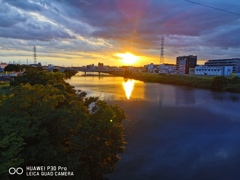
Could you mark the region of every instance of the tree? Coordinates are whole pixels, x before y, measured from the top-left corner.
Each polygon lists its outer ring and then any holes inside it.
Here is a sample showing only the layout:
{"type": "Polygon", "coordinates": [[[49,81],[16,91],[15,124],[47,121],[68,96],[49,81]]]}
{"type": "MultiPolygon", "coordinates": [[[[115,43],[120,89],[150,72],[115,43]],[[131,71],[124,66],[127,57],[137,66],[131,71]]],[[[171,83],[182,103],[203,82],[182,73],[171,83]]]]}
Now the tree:
{"type": "Polygon", "coordinates": [[[22,70],[23,70],[22,66],[18,64],[11,64],[7,65],[4,69],[4,71],[14,71],[18,72],[22,70]]]}
{"type": "Polygon", "coordinates": [[[59,72],[59,69],[53,69],[53,72],[59,72]]]}
{"type": "Polygon", "coordinates": [[[23,78],[16,80],[16,84],[12,84],[12,89],[10,94],[0,96],[0,107],[1,111],[0,122],[2,126],[0,128],[0,152],[0,173],[2,177],[8,175],[8,168],[12,166],[19,166],[23,167],[27,165],[58,165],[67,166],[69,170],[74,172],[77,179],[101,179],[103,174],[109,173],[113,171],[116,163],[119,161],[118,153],[123,152],[125,143],[124,138],[122,120],[125,118],[124,113],[118,106],[111,106],[104,102],[92,97],[86,98],[86,92],[76,93],[71,86],[65,83],[58,73],[39,73],[38,76],[29,73],[23,78]],[[88,107],[93,102],[97,104],[90,113],[88,107]],[[30,80],[30,84],[25,82],[30,80]]]}
{"type": "Polygon", "coordinates": [[[14,80],[10,82],[11,87],[12,86],[16,86],[19,85],[23,83],[24,84],[28,83],[31,85],[40,84],[45,85],[50,84],[52,85],[58,83],[64,84],[64,82],[63,78],[65,77],[63,73],[57,73],[40,71],[32,70],[27,70],[29,71],[25,72],[23,76],[19,76],[15,78],[14,79],[14,80]]]}
{"type": "Polygon", "coordinates": [[[77,73],[77,71],[70,69],[65,69],[64,72],[66,76],[66,78],[70,78],[77,73]]]}

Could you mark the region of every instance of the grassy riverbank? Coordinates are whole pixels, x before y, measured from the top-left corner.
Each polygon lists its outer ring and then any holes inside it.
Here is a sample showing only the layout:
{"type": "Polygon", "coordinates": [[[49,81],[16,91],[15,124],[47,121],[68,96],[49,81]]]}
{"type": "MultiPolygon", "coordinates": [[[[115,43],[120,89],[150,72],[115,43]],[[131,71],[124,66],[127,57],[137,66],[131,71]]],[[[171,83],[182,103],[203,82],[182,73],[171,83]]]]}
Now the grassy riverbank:
{"type": "Polygon", "coordinates": [[[9,82],[1,81],[0,82],[0,94],[10,92],[10,86],[9,82]]]}
{"type": "Polygon", "coordinates": [[[240,78],[238,77],[228,77],[218,76],[214,77],[200,76],[180,75],[164,74],[160,74],[140,73],[130,73],[132,74],[127,74],[125,77],[143,81],[146,82],[169,84],[176,85],[185,86],[197,88],[201,88],[214,90],[221,91],[226,91],[240,93],[240,78]]]}

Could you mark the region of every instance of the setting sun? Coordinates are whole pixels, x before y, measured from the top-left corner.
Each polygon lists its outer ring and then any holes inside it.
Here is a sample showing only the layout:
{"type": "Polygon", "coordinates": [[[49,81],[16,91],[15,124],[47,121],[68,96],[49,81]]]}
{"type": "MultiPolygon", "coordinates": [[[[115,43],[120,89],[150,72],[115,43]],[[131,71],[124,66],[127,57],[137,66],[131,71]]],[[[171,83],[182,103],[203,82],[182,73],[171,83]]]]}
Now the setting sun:
{"type": "Polygon", "coordinates": [[[122,63],[130,65],[131,64],[136,64],[139,59],[139,57],[134,55],[135,54],[132,54],[128,52],[124,53],[126,54],[120,53],[116,53],[115,55],[120,58],[121,58],[121,61],[122,63]]]}

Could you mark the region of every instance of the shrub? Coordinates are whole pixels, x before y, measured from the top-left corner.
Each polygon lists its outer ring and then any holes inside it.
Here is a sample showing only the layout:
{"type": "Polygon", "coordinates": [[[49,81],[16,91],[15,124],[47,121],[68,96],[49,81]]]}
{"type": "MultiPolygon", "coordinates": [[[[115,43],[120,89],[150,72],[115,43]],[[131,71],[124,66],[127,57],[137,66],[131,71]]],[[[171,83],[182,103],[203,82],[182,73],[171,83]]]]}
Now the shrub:
{"type": "Polygon", "coordinates": [[[225,89],[229,82],[229,79],[223,76],[216,76],[218,77],[214,77],[212,80],[211,89],[215,90],[219,90],[220,91],[225,90],[225,89]]]}

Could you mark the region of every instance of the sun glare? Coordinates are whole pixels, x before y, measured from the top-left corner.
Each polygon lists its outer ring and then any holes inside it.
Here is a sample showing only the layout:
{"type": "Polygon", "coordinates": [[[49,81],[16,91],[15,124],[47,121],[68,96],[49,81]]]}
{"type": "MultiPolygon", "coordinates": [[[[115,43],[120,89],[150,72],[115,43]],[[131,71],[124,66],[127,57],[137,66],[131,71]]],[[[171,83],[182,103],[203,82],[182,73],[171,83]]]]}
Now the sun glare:
{"type": "Polygon", "coordinates": [[[128,52],[124,53],[126,54],[120,53],[116,53],[115,55],[120,58],[121,58],[121,62],[124,64],[128,64],[128,65],[132,64],[136,64],[139,59],[139,57],[132,54],[128,52]]]}
{"type": "Polygon", "coordinates": [[[130,97],[134,88],[134,85],[135,81],[133,80],[128,79],[128,81],[121,83],[123,84],[123,88],[124,88],[127,99],[130,99],[130,97]]]}

